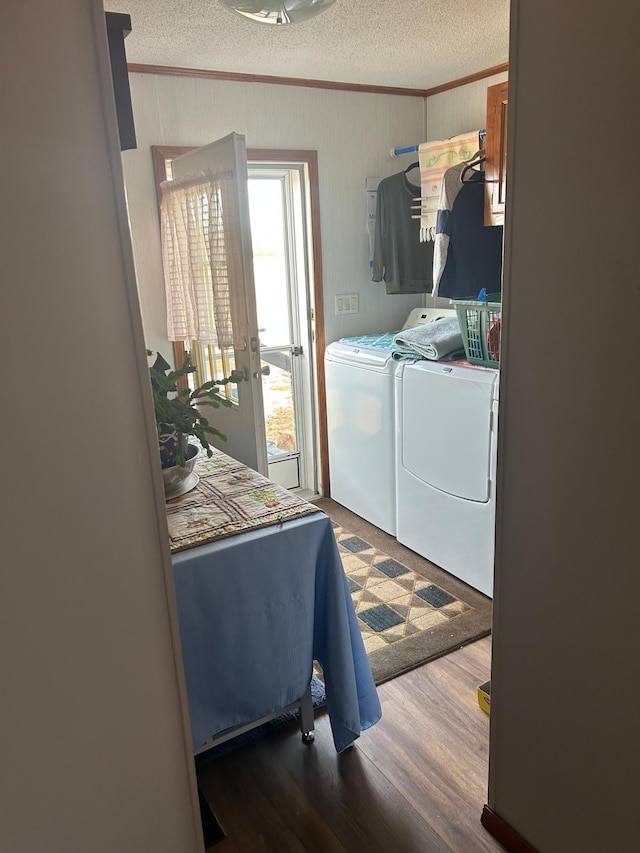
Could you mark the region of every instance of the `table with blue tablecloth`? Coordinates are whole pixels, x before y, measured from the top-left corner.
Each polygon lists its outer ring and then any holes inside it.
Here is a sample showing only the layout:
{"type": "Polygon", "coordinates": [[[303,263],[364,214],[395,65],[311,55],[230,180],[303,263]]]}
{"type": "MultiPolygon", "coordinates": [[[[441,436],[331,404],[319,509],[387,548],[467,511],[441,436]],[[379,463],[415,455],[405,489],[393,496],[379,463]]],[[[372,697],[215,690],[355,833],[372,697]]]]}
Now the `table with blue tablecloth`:
{"type": "Polygon", "coordinates": [[[201,480],[192,493],[167,503],[176,593],[194,752],[222,732],[254,722],[297,701],[309,686],[314,659],[322,666],[328,712],[336,749],[342,751],[381,717],[380,706],[329,517],[217,450],[212,460],[201,454],[195,468],[201,480]],[[251,504],[252,519],[245,519],[245,509],[251,504]]]}

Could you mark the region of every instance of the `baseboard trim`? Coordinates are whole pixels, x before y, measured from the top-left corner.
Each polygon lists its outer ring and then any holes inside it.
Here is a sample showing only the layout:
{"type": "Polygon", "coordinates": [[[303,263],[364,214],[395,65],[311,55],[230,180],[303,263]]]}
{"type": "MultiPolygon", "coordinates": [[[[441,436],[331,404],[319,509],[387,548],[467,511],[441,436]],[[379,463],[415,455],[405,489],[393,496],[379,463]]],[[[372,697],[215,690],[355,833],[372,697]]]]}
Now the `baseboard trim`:
{"type": "Polygon", "coordinates": [[[491,809],[486,804],[482,811],[481,822],[484,828],[500,843],[504,846],[509,853],[540,853],[535,848],[505,821],[491,809]]]}

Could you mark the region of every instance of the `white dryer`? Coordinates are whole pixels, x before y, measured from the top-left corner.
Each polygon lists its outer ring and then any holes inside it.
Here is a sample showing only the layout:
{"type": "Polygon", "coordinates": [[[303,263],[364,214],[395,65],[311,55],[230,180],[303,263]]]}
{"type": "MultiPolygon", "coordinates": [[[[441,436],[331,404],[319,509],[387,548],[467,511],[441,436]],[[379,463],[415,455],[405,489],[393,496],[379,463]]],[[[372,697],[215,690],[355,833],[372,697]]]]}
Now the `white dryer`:
{"type": "Polygon", "coordinates": [[[497,370],[461,366],[454,363],[419,361],[404,365],[396,381],[397,426],[397,537],[400,542],[488,596],[492,596],[493,586],[496,451],[499,374],[497,370]]]}
{"type": "MultiPolygon", "coordinates": [[[[391,357],[394,331],[360,337],[344,338],[329,345],[325,353],[325,369],[330,481],[330,492],[333,499],[391,535],[396,535],[396,514],[395,383],[402,364],[391,357]]],[[[403,328],[408,328],[429,322],[441,316],[455,314],[452,310],[418,308],[411,312],[403,328]]]]}

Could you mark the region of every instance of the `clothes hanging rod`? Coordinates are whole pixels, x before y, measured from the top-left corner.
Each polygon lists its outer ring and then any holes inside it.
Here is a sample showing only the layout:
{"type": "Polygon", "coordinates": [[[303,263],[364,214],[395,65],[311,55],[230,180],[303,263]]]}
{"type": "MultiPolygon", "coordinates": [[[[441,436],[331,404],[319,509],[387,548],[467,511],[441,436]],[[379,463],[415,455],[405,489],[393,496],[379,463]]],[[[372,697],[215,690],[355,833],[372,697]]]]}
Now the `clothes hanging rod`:
{"type": "MultiPolygon", "coordinates": [[[[390,156],[394,158],[400,155],[408,153],[414,153],[419,151],[419,145],[415,145],[410,147],[400,148],[394,148],[390,149],[390,156]]],[[[486,129],[483,129],[478,132],[480,142],[483,142],[486,135],[486,129]]]]}

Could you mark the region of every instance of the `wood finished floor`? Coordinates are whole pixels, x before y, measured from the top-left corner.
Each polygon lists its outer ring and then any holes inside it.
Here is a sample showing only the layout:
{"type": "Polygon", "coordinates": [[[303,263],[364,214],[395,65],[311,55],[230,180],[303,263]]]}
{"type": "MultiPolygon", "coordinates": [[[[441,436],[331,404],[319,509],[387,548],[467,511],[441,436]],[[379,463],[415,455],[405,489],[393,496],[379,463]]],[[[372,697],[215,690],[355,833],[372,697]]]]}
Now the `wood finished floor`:
{"type": "Polygon", "coordinates": [[[198,772],[200,787],[227,834],[227,838],[209,849],[221,853],[301,853],[339,853],[496,853],[504,849],[480,826],[480,815],[486,799],[489,719],[477,704],[477,686],[490,677],[490,638],[484,638],[378,687],[383,711],[382,721],[361,736],[354,747],[340,755],[336,755],[326,714],[317,717],[315,743],[303,746],[297,728],[281,730],[216,760],[198,772]]]}

